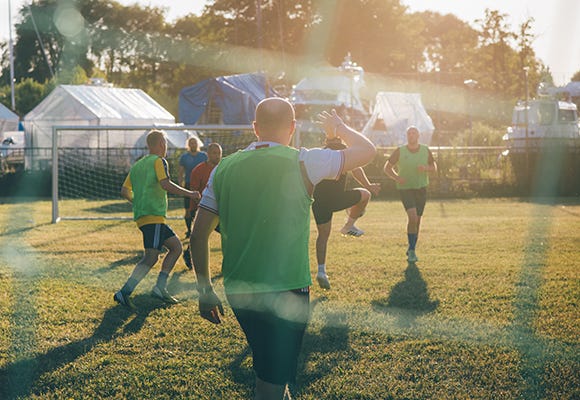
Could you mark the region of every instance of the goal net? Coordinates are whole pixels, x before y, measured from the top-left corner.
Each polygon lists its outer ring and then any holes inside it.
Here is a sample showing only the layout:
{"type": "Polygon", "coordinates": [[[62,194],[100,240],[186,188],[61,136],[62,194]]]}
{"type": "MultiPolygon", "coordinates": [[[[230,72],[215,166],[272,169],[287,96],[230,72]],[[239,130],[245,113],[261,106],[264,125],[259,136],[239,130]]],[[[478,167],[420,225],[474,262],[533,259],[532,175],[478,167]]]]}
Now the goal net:
{"type": "MultiPolygon", "coordinates": [[[[220,125],[188,126],[179,125],[175,126],[93,126],[65,126],[53,128],[52,151],[52,222],[56,223],[60,220],[70,220],[111,219],[115,220],[132,219],[132,209],[130,204],[120,196],[121,186],[133,163],[148,153],[146,145],[146,135],[152,129],[162,129],[167,133],[168,143],[167,159],[172,181],[178,183],[179,158],[186,150],[186,142],[191,137],[197,137],[202,143],[202,150],[213,142],[219,143],[223,149],[224,156],[245,147],[255,139],[251,126],[241,125],[220,125]]],[[[183,198],[169,194],[168,218],[183,218],[183,198]]]]}

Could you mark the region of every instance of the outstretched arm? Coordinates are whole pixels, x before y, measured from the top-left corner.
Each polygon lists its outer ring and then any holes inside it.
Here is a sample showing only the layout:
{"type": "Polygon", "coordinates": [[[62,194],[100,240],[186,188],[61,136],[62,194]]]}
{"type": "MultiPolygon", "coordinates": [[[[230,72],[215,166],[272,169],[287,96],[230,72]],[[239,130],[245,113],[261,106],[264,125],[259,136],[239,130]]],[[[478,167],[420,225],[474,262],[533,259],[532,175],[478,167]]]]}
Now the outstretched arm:
{"type": "Polygon", "coordinates": [[[332,139],[338,137],[342,139],[349,148],[343,150],[344,160],[343,171],[350,171],[358,167],[362,167],[372,161],[376,153],[375,147],[365,136],[346,125],[338,115],[334,109],[331,114],[325,111],[317,116],[324,129],[328,139],[332,139]]]}
{"type": "Polygon", "coordinates": [[[171,180],[166,178],[159,182],[162,188],[169,193],[186,197],[189,197],[195,200],[198,200],[202,197],[198,191],[192,191],[175,184],[171,180]]]}

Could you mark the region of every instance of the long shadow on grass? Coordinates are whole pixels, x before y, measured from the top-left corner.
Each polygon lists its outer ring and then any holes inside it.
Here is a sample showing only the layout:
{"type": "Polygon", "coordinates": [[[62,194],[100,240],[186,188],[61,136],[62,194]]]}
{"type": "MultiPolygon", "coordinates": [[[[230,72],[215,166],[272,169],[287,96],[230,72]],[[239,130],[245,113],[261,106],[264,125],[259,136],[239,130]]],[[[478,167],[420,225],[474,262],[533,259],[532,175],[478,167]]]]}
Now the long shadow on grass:
{"type": "MultiPolygon", "coordinates": [[[[413,315],[418,315],[431,312],[435,310],[439,304],[439,300],[430,300],[427,284],[423,278],[419,269],[415,263],[408,263],[405,273],[404,279],[396,284],[392,289],[390,294],[385,301],[379,300],[372,301],[373,308],[377,311],[392,314],[401,315],[401,311],[411,311],[413,315]]],[[[411,323],[413,318],[407,322],[411,323]]]]}
{"type": "MultiPolygon", "coordinates": [[[[321,317],[323,325],[317,334],[313,329],[307,329],[304,339],[297,374],[298,381],[297,388],[292,391],[298,397],[313,383],[333,373],[336,368],[340,368],[346,362],[355,364],[359,357],[357,353],[352,349],[349,343],[349,335],[348,314],[344,312],[334,311],[326,311],[321,317]],[[310,360],[309,369],[306,368],[310,360]]],[[[317,298],[311,305],[312,312],[317,305],[325,300],[325,298],[317,298]]]]}
{"type": "Polygon", "coordinates": [[[4,232],[0,233],[0,237],[5,236],[19,236],[28,231],[36,229],[43,226],[50,225],[50,223],[41,223],[39,224],[34,224],[30,226],[23,227],[19,227],[12,229],[7,230],[4,232]]]}
{"type": "Polygon", "coordinates": [[[57,347],[35,357],[22,359],[14,362],[0,370],[0,399],[7,399],[27,398],[35,393],[34,388],[35,383],[40,377],[65,365],[90,352],[93,348],[101,343],[108,342],[121,337],[131,335],[140,331],[147,317],[153,310],[167,306],[162,303],[155,302],[147,295],[139,295],[134,297],[136,303],[140,307],[138,312],[134,313],[119,305],[109,309],[105,313],[100,324],[90,337],[57,347]]]}

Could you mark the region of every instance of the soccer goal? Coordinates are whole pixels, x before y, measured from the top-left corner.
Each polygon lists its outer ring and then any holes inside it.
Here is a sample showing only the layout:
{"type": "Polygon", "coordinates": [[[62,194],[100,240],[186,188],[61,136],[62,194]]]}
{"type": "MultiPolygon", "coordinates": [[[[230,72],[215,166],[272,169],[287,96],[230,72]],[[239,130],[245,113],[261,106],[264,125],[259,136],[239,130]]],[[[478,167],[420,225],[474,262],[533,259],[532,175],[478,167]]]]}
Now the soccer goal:
{"type": "MultiPolygon", "coordinates": [[[[186,151],[186,143],[189,138],[194,136],[202,140],[202,149],[214,141],[222,146],[224,156],[244,147],[256,139],[250,125],[197,125],[193,126],[173,125],[171,126],[53,126],[52,131],[52,159],[47,161],[52,163],[52,222],[56,223],[62,220],[117,220],[132,219],[131,205],[119,195],[121,186],[133,163],[148,153],[146,145],[146,135],[152,129],[162,129],[168,134],[168,151],[166,159],[169,163],[172,181],[177,182],[178,178],[179,157],[186,151]]],[[[169,194],[168,218],[183,218],[183,199],[169,194]]]]}

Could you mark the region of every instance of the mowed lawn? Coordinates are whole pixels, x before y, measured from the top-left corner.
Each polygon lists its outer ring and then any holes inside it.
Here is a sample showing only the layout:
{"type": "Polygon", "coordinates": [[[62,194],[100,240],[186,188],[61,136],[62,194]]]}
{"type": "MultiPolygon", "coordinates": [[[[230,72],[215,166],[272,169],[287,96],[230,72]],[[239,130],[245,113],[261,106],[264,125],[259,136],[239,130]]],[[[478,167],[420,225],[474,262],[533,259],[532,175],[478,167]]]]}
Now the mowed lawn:
{"type": "MultiPolygon", "coordinates": [[[[580,199],[501,199],[429,200],[417,248],[420,261],[414,266],[406,262],[405,214],[398,200],[373,200],[358,226],[367,232],[362,238],[343,237],[338,233],[346,214],[335,215],[327,262],[332,289],[324,292],[315,283],[311,291],[312,317],[303,345],[296,385],[291,388],[296,399],[580,399],[580,199]]],[[[46,201],[0,203],[0,399],[251,399],[254,379],[249,351],[229,306],[223,324],[215,326],[198,317],[194,274],[179,259],[168,287],[183,302],[168,307],[148,296],[160,266],[153,270],[135,291],[136,314],[117,306],[111,296],[125,281],[141,254],[141,234],[131,221],[65,221],[54,225],[50,223],[51,205],[46,201]]],[[[211,260],[215,286],[225,303],[220,269],[221,258],[219,236],[212,233],[211,260]]],[[[315,228],[312,224],[311,267],[313,277],[317,268],[314,253],[315,228]]],[[[174,219],[170,223],[183,238],[184,221],[174,219]]],[[[94,208],[99,204],[79,202],[79,207],[94,208]]]]}

